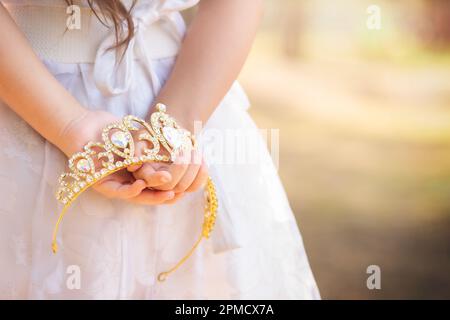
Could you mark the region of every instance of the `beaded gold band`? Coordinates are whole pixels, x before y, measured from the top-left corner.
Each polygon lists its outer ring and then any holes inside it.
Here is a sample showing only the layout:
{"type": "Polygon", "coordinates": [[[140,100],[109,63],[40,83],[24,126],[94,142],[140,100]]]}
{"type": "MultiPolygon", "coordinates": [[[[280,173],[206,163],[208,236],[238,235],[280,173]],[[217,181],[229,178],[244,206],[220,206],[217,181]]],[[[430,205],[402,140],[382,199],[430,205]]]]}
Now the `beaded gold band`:
{"type": "MultiPolygon", "coordinates": [[[[55,254],[58,249],[56,238],[57,238],[58,230],[64,216],[71,205],[83,192],[100,180],[131,165],[137,165],[149,162],[162,162],[171,163],[181,151],[188,147],[195,148],[195,140],[192,134],[178,126],[175,120],[167,114],[165,104],[156,104],[156,111],[151,114],[150,123],[137,117],[130,115],[124,117],[121,122],[111,124],[104,128],[102,134],[102,142],[88,142],[84,147],[84,151],[76,153],[69,158],[68,165],[70,171],[62,174],[59,179],[59,186],[55,197],[64,204],[54,229],[52,239],[52,249],[55,254]],[[135,144],[138,140],[146,143],[141,156],[135,156],[135,144]],[[134,138],[132,132],[139,131],[138,137],[134,138]],[[168,154],[161,154],[162,149],[166,150],[168,154]],[[101,163],[96,167],[95,160],[101,163]]],[[[161,272],[158,276],[158,281],[164,281],[168,275],[180,267],[192,254],[198,246],[203,238],[209,238],[214,226],[218,207],[218,201],[213,181],[209,176],[205,189],[205,204],[202,231],[198,239],[189,251],[176,265],[165,272],[161,272]]]]}

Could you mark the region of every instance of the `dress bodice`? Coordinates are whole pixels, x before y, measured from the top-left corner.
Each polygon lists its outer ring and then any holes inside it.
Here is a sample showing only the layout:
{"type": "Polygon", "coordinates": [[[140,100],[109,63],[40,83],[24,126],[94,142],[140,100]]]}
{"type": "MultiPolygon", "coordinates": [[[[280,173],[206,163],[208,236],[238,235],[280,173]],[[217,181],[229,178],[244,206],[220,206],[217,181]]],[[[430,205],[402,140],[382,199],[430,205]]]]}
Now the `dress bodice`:
{"type": "MultiPolygon", "coordinates": [[[[40,1],[22,0],[0,0],[5,6],[26,35],[35,50],[41,57],[66,63],[95,63],[95,80],[98,88],[104,95],[116,95],[126,92],[130,88],[135,68],[144,66],[148,71],[152,81],[154,92],[158,92],[161,86],[152,69],[152,60],[162,58],[175,56],[180,46],[186,27],[180,12],[197,4],[199,0],[138,0],[131,12],[135,29],[135,34],[123,56],[116,50],[108,50],[116,44],[114,28],[104,26],[92,12],[89,7],[86,0],[74,1],[74,5],[80,8],[79,16],[82,22],[80,30],[68,30],[66,23],[71,9],[64,0],[44,0],[40,1]],[[139,66],[137,60],[141,62],[139,66]]],[[[123,0],[127,7],[131,6],[132,0],[123,0]]]]}

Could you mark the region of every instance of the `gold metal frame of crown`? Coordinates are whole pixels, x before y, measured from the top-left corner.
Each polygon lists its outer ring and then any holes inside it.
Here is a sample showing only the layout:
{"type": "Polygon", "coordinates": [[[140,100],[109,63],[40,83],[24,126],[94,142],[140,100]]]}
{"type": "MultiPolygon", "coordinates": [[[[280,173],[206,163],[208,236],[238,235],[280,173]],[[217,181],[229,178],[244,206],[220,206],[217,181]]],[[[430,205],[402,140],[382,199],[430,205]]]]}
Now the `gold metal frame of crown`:
{"type": "MultiPolygon", "coordinates": [[[[68,162],[70,172],[63,173],[59,179],[59,186],[55,197],[64,204],[54,229],[52,240],[52,249],[55,254],[58,249],[56,240],[60,223],[71,204],[86,190],[100,180],[113,173],[126,168],[131,165],[142,164],[146,162],[164,162],[169,163],[173,162],[180,151],[188,147],[195,148],[195,140],[192,134],[188,131],[179,127],[175,120],[167,114],[165,105],[158,103],[156,107],[156,111],[151,114],[150,123],[137,117],[130,115],[124,117],[121,122],[111,124],[104,128],[102,134],[103,143],[95,142],[88,142],[84,147],[84,151],[73,154],[68,162]],[[142,131],[137,138],[138,141],[145,141],[150,148],[144,148],[142,156],[135,156],[135,139],[131,133],[138,130],[142,131]],[[100,161],[101,168],[96,168],[94,160],[100,161]],[[169,155],[159,153],[163,147],[169,155]],[[135,124],[140,125],[139,129],[135,124]]],[[[204,218],[200,237],[186,255],[173,267],[167,271],[158,274],[158,281],[164,281],[168,275],[180,267],[193,253],[203,238],[209,238],[214,226],[218,207],[218,201],[213,181],[209,176],[205,189],[205,201],[204,218]]]]}

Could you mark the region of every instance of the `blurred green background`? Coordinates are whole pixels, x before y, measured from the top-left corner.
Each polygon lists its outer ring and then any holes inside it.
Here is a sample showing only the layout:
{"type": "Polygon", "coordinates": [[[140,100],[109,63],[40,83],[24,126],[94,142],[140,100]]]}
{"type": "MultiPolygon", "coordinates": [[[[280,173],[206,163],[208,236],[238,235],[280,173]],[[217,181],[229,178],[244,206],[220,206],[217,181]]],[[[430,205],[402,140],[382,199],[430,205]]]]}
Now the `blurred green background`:
{"type": "Polygon", "coordinates": [[[267,0],[264,21],[240,78],[253,104],[251,112],[260,128],[280,128],[280,172],[302,233],[312,268],[323,298],[333,299],[450,298],[450,0],[373,1],[357,0],[267,0]],[[381,290],[369,290],[366,286],[366,268],[373,263],[381,267],[381,290]],[[365,23],[371,15],[366,11],[372,3],[381,10],[381,29],[369,29],[365,23]]]}

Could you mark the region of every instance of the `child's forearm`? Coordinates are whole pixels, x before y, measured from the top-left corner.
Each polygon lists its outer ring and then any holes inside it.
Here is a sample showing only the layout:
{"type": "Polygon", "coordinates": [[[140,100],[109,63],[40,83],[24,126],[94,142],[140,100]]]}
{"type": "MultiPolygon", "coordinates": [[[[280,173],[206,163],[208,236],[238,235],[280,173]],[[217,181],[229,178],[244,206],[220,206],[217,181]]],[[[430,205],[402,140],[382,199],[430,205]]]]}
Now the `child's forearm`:
{"type": "Polygon", "coordinates": [[[9,15],[5,8],[0,3],[0,31],[1,35],[0,56],[0,100],[5,103],[46,139],[61,148],[65,141],[61,141],[64,129],[74,120],[83,116],[86,111],[57,81],[48,71],[35,54],[25,38],[9,15]]]}
{"type": "Polygon", "coordinates": [[[197,120],[206,121],[229,89],[241,70],[249,51],[262,13],[262,0],[201,0],[198,12],[187,33],[172,73],[158,96],[157,101],[167,104],[170,108],[169,112],[189,130],[193,130],[193,121],[197,120]]]}

